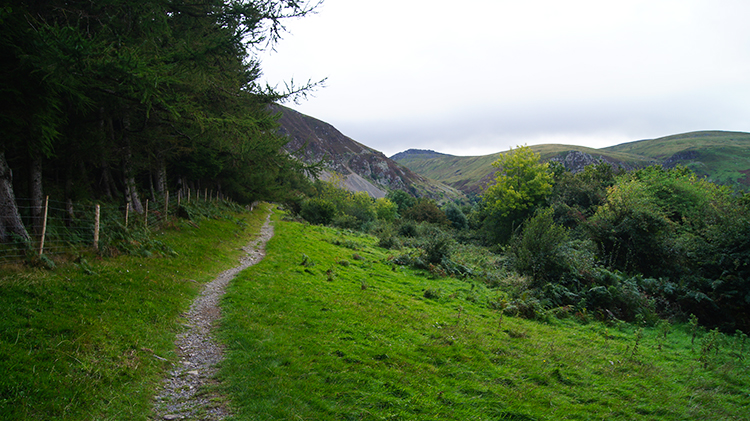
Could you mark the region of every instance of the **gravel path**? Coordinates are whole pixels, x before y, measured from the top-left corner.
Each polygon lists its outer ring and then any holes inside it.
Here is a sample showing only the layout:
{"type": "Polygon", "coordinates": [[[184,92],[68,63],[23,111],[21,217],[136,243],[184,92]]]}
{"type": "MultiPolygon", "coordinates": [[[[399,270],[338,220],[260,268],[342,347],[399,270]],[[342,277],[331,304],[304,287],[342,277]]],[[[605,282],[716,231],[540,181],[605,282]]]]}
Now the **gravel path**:
{"type": "Polygon", "coordinates": [[[217,371],[217,364],[223,357],[223,347],[214,340],[211,330],[215,323],[221,316],[219,302],[228,283],[241,271],[261,261],[265,254],[265,244],[273,235],[273,227],[270,223],[270,212],[258,237],[242,249],[248,254],[240,260],[240,265],[222,273],[214,280],[206,285],[202,293],[192,304],[184,316],[186,331],[177,335],[176,344],[180,360],[170,373],[156,399],[154,410],[154,420],[222,420],[230,414],[223,398],[210,386],[215,383],[214,377],[217,371]]]}

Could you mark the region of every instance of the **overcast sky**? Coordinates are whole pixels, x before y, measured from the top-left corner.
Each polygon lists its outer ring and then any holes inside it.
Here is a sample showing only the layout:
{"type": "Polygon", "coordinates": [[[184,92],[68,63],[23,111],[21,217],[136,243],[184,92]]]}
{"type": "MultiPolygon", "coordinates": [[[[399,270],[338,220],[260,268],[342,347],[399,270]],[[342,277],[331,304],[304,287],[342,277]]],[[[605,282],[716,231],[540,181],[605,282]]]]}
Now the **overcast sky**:
{"type": "Polygon", "coordinates": [[[285,104],[303,113],[328,122],[348,136],[389,156],[409,148],[430,149],[455,155],[486,155],[524,144],[559,143],[598,147],[698,130],[750,131],[750,0],[671,1],[481,0],[444,1],[440,0],[325,0],[316,14],[286,23],[288,32],[273,52],[261,54],[264,79],[273,85],[294,79],[295,83],[328,78],[326,86],[299,104],[285,104]]]}

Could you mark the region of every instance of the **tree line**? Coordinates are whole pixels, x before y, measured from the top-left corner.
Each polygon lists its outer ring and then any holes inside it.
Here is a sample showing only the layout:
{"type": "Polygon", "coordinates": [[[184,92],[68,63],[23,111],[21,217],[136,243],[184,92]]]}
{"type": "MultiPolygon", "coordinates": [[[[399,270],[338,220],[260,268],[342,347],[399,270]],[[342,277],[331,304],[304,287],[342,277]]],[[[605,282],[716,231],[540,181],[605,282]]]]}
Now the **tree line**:
{"type": "Polygon", "coordinates": [[[171,188],[210,188],[242,203],[260,199],[279,200],[294,194],[306,181],[307,172],[316,170],[284,152],[285,139],[277,134],[277,117],[268,111],[268,104],[304,95],[318,83],[288,84],[282,91],[260,83],[261,68],[255,52],[272,47],[284,31],[283,20],[311,14],[317,5],[302,1],[252,0],[237,1],[209,0],[197,2],[178,0],[26,1],[14,0],[0,6],[0,93],[0,126],[3,138],[0,144],[0,240],[30,237],[15,205],[15,194],[33,199],[31,221],[39,220],[44,194],[66,201],[107,200],[122,203],[136,212],[143,212],[143,194],[159,197],[171,188]]]}

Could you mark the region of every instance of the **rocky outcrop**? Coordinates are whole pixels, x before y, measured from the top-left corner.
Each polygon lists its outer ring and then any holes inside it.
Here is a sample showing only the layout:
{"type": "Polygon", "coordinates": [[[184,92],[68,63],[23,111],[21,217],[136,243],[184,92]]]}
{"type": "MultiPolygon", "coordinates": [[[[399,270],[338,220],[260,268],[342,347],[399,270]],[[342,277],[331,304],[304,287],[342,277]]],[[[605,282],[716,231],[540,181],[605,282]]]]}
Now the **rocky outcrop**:
{"type": "Polygon", "coordinates": [[[700,152],[693,150],[687,150],[676,153],[662,163],[663,168],[672,168],[678,165],[685,165],[689,163],[694,163],[699,160],[700,156],[700,152]]]}
{"type": "Polygon", "coordinates": [[[323,162],[327,173],[320,178],[325,179],[333,173],[339,174],[344,180],[344,187],[352,191],[364,191],[375,197],[383,197],[388,190],[403,190],[415,196],[425,196],[440,200],[446,198],[464,198],[463,194],[457,190],[417,174],[387,157],[382,153],[366,146],[346,136],[330,124],[279,105],[272,105],[271,110],[280,113],[280,133],[290,138],[285,148],[307,162],[323,162]]]}
{"type": "Polygon", "coordinates": [[[550,162],[559,162],[569,171],[576,173],[583,170],[586,166],[601,163],[607,163],[613,167],[622,169],[628,171],[634,169],[631,165],[599,155],[597,158],[587,153],[575,150],[570,150],[570,151],[562,153],[549,159],[550,162]]]}

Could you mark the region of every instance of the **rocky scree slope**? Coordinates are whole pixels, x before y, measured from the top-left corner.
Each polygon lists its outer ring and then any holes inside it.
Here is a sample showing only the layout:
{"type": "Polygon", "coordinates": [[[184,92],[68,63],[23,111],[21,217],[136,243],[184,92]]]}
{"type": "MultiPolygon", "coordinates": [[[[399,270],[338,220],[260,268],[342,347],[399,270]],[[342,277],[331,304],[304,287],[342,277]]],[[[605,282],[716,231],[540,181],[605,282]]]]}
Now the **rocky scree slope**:
{"type": "Polygon", "coordinates": [[[341,174],[346,188],[352,191],[365,191],[375,198],[384,197],[389,190],[402,190],[416,197],[428,197],[441,201],[446,199],[463,198],[463,194],[458,190],[420,175],[388,158],[382,153],[353,140],[343,134],[332,125],[283,106],[275,104],[270,109],[280,114],[280,133],[287,136],[289,141],[285,148],[310,163],[323,161],[326,169],[321,178],[325,180],[330,178],[333,173],[341,174]]]}

